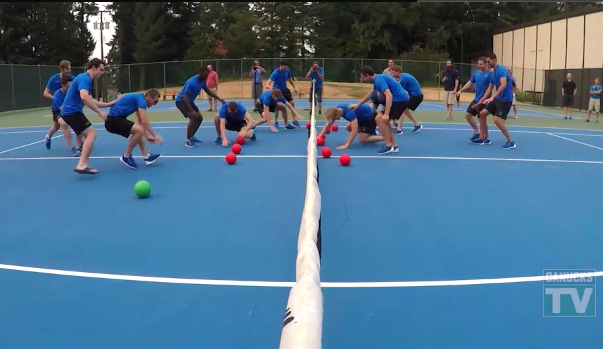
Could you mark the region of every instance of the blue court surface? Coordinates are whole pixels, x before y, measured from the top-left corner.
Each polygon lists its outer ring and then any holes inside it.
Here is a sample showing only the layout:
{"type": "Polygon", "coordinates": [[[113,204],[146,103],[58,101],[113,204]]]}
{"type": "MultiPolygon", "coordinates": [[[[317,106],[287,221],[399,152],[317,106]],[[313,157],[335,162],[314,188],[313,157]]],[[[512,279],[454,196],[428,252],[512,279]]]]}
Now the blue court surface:
{"type": "MultiPolygon", "coordinates": [[[[150,148],[165,155],[157,163],[132,171],[118,161],[126,145],[125,139],[107,133],[101,125],[90,164],[101,172],[96,177],[74,174],[75,163],[58,132],[49,151],[43,145],[46,127],[0,129],[0,183],[2,222],[0,233],[0,348],[278,348],[289,291],[294,282],[298,235],[305,198],[307,139],[306,128],[272,134],[267,127],[258,127],[257,142],[245,144],[236,164],[228,165],[223,158],[230,150],[213,144],[216,135],[211,122],[205,122],[197,136],[204,142],[194,149],[184,148],[185,123],[156,123],[156,131],[165,138],[165,145],[150,148]],[[148,180],[154,189],[150,199],[137,199],[132,188],[138,180],[148,180]]],[[[547,318],[542,279],[543,269],[586,269],[603,270],[600,200],[603,195],[603,132],[509,127],[518,149],[500,150],[504,137],[491,127],[493,146],[469,146],[470,128],[462,125],[426,124],[421,132],[413,135],[409,126],[398,139],[402,151],[394,155],[376,156],[377,145],[362,146],[356,142],[346,151],[335,150],[349,136],[343,127],[326,138],[334,157],[318,159],[322,205],[322,274],[324,301],[323,348],[563,348],[596,347],[603,343],[601,303],[595,303],[596,289],[588,304],[598,317],[547,318]],[[343,168],[337,159],[343,152],[352,156],[352,165],[343,168]]]]}

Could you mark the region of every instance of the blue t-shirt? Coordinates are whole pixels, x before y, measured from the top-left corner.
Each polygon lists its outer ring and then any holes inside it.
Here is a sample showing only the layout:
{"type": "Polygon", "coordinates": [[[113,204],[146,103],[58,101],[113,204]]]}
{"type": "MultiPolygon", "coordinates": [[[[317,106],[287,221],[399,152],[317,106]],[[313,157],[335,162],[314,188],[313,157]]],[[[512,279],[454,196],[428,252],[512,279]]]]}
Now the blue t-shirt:
{"type": "Polygon", "coordinates": [[[399,82],[405,91],[406,90],[410,96],[418,96],[422,95],[422,90],[419,83],[415,77],[407,73],[403,73],[400,78],[399,82]]]}
{"type": "MultiPolygon", "coordinates": [[[[47,89],[53,94],[62,87],[61,80],[61,74],[57,73],[50,78],[47,83],[46,88],[47,89]]],[[[71,80],[75,79],[74,75],[68,74],[71,78],[71,80]]]]}
{"type": "Polygon", "coordinates": [[[382,94],[380,99],[377,91],[373,91],[371,97],[371,102],[376,105],[374,106],[379,106],[380,104],[385,105],[385,99],[383,95],[382,94]]]}
{"type": "Polygon", "coordinates": [[[63,104],[67,90],[65,93],[60,89],[58,89],[53,95],[53,101],[51,109],[53,111],[57,111],[63,104]]]}
{"type": "Polygon", "coordinates": [[[192,102],[196,99],[199,94],[206,86],[206,81],[199,81],[197,74],[187,80],[183,87],[179,92],[175,100],[176,102],[183,101],[185,92],[188,95],[191,102],[192,102]]]}
{"type": "Polygon", "coordinates": [[[89,74],[85,72],[78,75],[72,82],[65,96],[61,110],[61,116],[68,115],[83,112],[84,104],[80,96],[80,91],[85,90],[90,94],[92,82],[92,79],[89,74]]]}
{"type": "Polygon", "coordinates": [[[230,114],[228,111],[228,103],[224,103],[221,108],[219,112],[219,118],[225,119],[229,121],[243,121],[244,117],[247,112],[246,108],[240,103],[237,103],[237,112],[234,114],[230,114]]]}
{"type": "Polygon", "coordinates": [[[117,101],[111,108],[108,114],[108,117],[127,117],[136,112],[140,109],[147,109],[147,103],[143,93],[128,93],[121,97],[117,101]]]}
{"type": "Polygon", "coordinates": [[[497,91],[501,84],[500,81],[501,78],[507,78],[507,83],[504,89],[495,99],[503,101],[512,102],[513,100],[513,88],[506,68],[498,64],[491,75],[490,73],[490,82],[497,91]]]}
{"type": "MultiPolygon", "coordinates": [[[[600,85],[593,85],[590,87],[590,91],[592,92],[596,91],[600,91],[602,90],[602,86],[600,85]]],[[[594,99],[600,99],[600,94],[591,94],[590,97],[594,99]]]]}
{"type": "Polygon", "coordinates": [[[381,74],[376,74],[374,79],[374,83],[373,89],[383,94],[388,89],[392,95],[392,103],[401,102],[405,102],[409,100],[409,96],[407,92],[402,87],[398,81],[391,77],[387,75],[381,74]]]}
{"type": "Polygon", "coordinates": [[[317,74],[314,70],[315,69],[311,69],[310,80],[310,82],[315,79],[316,83],[315,87],[318,88],[322,88],[323,86],[323,80],[318,77],[318,73],[319,74],[324,76],[323,69],[322,67],[317,68],[318,72],[317,74]]]}
{"type": "Polygon", "coordinates": [[[490,73],[488,69],[483,72],[479,70],[475,70],[472,75],[469,81],[475,85],[475,96],[474,101],[477,102],[482,98],[483,98],[486,91],[490,83],[490,73]]]}
{"type": "Polygon", "coordinates": [[[269,80],[273,81],[273,89],[277,89],[284,90],[288,89],[286,83],[287,79],[292,78],[291,73],[289,68],[286,68],[284,72],[279,69],[274,70],[271,74],[269,80]]]}
{"type": "Polygon", "coordinates": [[[259,96],[259,101],[262,105],[267,106],[277,105],[275,103],[280,102],[284,104],[287,103],[286,99],[283,97],[279,98],[278,100],[274,100],[272,97],[272,92],[270,91],[266,91],[259,96]]]}
{"type": "Polygon", "coordinates": [[[374,113],[374,109],[367,104],[363,104],[359,106],[353,110],[348,108],[348,104],[341,104],[336,107],[343,109],[343,113],[342,117],[347,121],[350,122],[356,119],[359,121],[363,121],[371,119],[374,113]]]}

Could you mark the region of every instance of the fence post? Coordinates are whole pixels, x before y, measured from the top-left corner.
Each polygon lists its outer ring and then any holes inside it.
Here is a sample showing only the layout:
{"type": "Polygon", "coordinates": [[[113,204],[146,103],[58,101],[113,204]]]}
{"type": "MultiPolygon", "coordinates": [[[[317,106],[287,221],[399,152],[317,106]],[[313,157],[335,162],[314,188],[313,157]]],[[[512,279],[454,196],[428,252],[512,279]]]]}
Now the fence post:
{"type": "Polygon", "coordinates": [[[438,70],[437,74],[438,78],[438,101],[440,101],[441,97],[441,80],[442,78],[441,73],[442,71],[441,66],[441,62],[438,62],[438,70]]]}
{"type": "Polygon", "coordinates": [[[243,97],[243,76],[244,78],[243,69],[243,59],[244,58],[240,59],[240,93],[242,99],[243,97]]]}
{"type": "Polygon", "coordinates": [[[162,63],[163,67],[163,78],[164,90],[164,94],[165,96],[165,92],[167,88],[166,77],[166,62],[164,62],[162,63]]]}
{"type": "MultiPolygon", "coordinates": [[[[360,81],[361,87],[363,83],[363,82],[361,78],[360,79],[359,74],[358,75],[357,73],[355,78],[358,78],[360,81]]],[[[364,65],[364,61],[361,57],[360,67],[361,69],[364,65]]]]}
{"type": "MultiPolygon", "coordinates": [[[[38,69],[39,83],[39,89],[42,90],[42,84],[41,71],[41,67],[42,66],[38,65],[38,69]]],[[[40,107],[43,107],[43,95],[41,95],[40,100],[40,107]]]]}
{"type": "Polygon", "coordinates": [[[126,65],[128,66],[128,81],[129,85],[128,89],[128,93],[132,92],[131,83],[131,64],[126,65]]]}
{"type": "Polygon", "coordinates": [[[14,68],[13,70],[14,65],[12,63],[11,66],[11,87],[12,95],[13,111],[16,112],[15,91],[14,86],[14,68]]]}

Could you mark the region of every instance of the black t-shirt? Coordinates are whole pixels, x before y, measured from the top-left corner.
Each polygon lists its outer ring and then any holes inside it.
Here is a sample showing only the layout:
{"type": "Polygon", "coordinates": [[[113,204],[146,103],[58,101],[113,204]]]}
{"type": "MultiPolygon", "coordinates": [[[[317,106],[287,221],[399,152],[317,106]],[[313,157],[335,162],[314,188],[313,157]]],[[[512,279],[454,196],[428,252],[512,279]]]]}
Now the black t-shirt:
{"type": "Polygon", "coordinates": [[[570,95],[568,96],[574,95],[574,91],[576,90],[576,85],[575,81],[572,80],[572,81],[565,80],[563,84],[563,94],[566,95],[570,95]]]}
{"type": "Polygon", "coordinates": [[[444,90],[447,91],[453,91],[455,87],[455,81],[459,79],[459,75],[457,70],[455,69],[445,69],[442,75],[448,79],[443,83],[444,90]]]}

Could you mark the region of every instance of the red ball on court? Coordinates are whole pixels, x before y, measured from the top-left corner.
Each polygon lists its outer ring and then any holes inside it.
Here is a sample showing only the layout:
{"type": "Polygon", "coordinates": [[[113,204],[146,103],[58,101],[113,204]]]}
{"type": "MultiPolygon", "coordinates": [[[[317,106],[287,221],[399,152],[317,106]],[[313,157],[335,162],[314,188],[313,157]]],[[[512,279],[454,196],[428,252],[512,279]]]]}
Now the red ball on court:
{"type": "Polygon", "coordinates": [[[337,132],[338,130],[338,125],[334,124],[333,126],[332,124],[332,128],[331,126],[332,131],[337,132]]]}
{"type": "Polygon", "coordinates": [[[225,157],[227,163],[232,165],[232,164],[236,163],[237,159],[236,155],[234,153],[230,153],[226,155],[226,159],[225,157]]]}
{"type": "Polygon", "coordinates": [[[236,142],[240,145],[246,144],[245,143],[245,138],[240,136],[238,136],[236,140],[236,142]]]}
{"type": "Polygon", "coordinates": [[[326,130],[326,134],[330,134],[331,130],[331,128],[330,128],[326,130]]]}
{"type": "Polygon", "coordinates": [[[310,129],[311,127],[310,121],[309,123],[308,121],[306,125],[307,129],[310,129]]]}
{"type": "Polygon", "coordinates": [[[242,149],[241,145],[237,144],[234,144],[231,148],[231,149],[234,154],[238,154],[240,153],[242,149]]]}
{"type": "Polygon", "coordinates": [[[323,146],[325,142],[325,139],[322,137],[318,137],[316,140],[317,145],[319,146],[323,146]]]}
{"type": "Polygon", "coordinates": [[[349,155],[345,154],[342,154],[339,159],[342,166],[347,166],[351,163],[351,159],[349,155]]]}
{"type": "Polygon", "coordinates": [[[321,149],[321,153],[324,158],[328,158],[332,155],[332,151],[327,147],[325,147],[321,149]]]}

